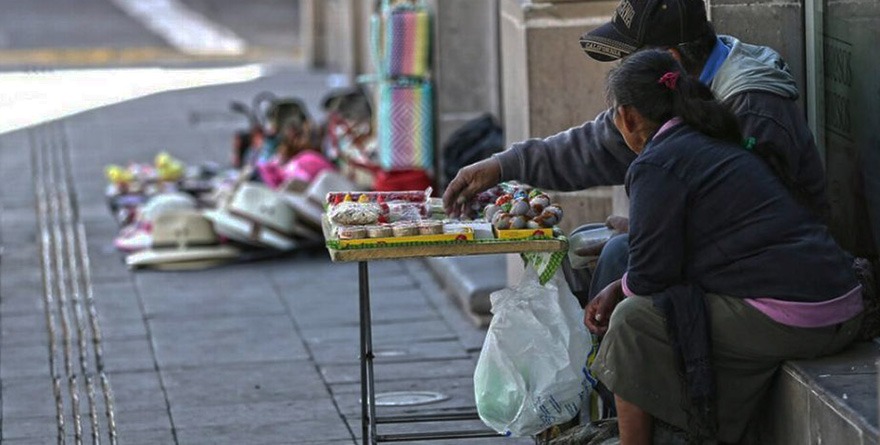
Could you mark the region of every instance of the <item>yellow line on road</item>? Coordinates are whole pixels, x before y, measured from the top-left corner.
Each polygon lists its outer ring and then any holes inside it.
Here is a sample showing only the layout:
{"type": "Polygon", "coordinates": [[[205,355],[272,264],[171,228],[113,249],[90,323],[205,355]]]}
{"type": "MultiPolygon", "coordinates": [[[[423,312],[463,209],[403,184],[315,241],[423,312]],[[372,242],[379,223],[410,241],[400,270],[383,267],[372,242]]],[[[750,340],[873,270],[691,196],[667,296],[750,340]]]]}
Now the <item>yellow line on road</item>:
{"type": "Polygon", "coordinates": [[[263,48],[250,48],[245,54],[237,56],[216,56],[202,55],[196,56],[183,54],[170,48],[156,47],[133,47],[121,48],[99,47],[89,48],[46,48],[14,50],[0,50],[0,65],[29,65],[48,66],[69,65],[86,66],[116,64],[138,64],[151,62],[186,61],[234,61],[251,60],[268,57],[281,57],[293,59],[299,59],[301,52],[299,48],[292,48],[289,54],[278,50],[263,48]]]}

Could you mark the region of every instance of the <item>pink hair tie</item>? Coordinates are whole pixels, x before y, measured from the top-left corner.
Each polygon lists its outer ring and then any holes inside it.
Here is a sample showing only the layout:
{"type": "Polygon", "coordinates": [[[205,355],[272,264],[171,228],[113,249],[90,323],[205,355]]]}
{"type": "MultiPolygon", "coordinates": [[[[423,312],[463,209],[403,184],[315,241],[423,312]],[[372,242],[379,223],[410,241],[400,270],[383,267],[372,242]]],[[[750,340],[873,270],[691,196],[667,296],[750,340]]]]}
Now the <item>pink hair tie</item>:
{"type": "Polygon", "coordinates": [[[671,90],[676,90],[678,80],[681,74],[677,71],[671,71],[666,73],[658,80],[658,84],[664,85],[666,87],[671,90]]]}

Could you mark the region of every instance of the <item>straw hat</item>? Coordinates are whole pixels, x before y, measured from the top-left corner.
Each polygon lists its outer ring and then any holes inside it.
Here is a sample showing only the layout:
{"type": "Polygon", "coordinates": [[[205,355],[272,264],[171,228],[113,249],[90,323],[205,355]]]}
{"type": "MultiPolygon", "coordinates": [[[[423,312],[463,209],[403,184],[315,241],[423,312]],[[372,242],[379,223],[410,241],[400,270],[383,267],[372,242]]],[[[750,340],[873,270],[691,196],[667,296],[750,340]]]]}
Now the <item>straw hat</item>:
{"type": "Polygon", "coordinates": [[[281,199],[279,194],[261,184],[250,182],[243,184],[238,188],[227,206],[219,209],[205,211],[204,215],[213,222],[215,230],[218,234],[235,241],[256,246],[273,248],[279,250],[291,250],[298,246],[292,236],[299,234],[309,234],[309,231],[297,225],[294,210],[281,199]]]}
{"type": "Polygon", "coordinates": [[[334,171],[326,171],[319,174],[303,193],[299,193],[288,190],[282,190],[282,197],[292,206],[300,220],[306,222],[312,227],[320,229],[322,225],[322,217],[324,210],[324,204],[327,193],[334,191],[354,191],[358,189],[357,185],[344,176],[334,171]]]}
{"type": "Polygon", "coordinates": [[[157,216],[153,225],[152,247],[148,250],[132,254],[126,258],[126,262],[129,267],[151,267],[167,269],[190,269],[210,267],[228,261],[237,257],[240,251],[230,246],[220,246],[209,221],[196,211],[174,211],[157,216]]]}
{"type": "Polygon", "coordinates": [[[195,210],[197,206],[195,199],[189,194],[178,192],[170,192],[154,196],[145,204],[138,209],[137,218],[132,224],[122,229],[119,235],[114,241],[114,245],[123,252],[134,252],[149,248],[152,244],[152,227],[155,221],[160,215],[177,211],[195,210]]]}

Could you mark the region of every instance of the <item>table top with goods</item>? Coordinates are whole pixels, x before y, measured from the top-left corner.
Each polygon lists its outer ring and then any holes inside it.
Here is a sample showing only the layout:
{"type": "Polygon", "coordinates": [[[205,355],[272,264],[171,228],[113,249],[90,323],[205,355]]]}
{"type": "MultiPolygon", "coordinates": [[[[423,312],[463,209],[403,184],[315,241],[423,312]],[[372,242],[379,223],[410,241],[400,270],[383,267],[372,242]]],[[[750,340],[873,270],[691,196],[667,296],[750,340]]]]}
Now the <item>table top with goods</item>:
{"type": "Polygon", "coordinates": [[[324,221],[324,233],[328,250],[333,261],[361,261],[415,257],[561,251],[567,249],[567,240],[556,227],[563,215],[562,208],[552,203],[550,197],[538,190],[511,184],[502,184],[475,197],[468,205],[469,214],[461,218],[450,218],[444,213],[441,199],[431,197],[431,190],[387,192],[330,192],[326,197],[324,221]]]}

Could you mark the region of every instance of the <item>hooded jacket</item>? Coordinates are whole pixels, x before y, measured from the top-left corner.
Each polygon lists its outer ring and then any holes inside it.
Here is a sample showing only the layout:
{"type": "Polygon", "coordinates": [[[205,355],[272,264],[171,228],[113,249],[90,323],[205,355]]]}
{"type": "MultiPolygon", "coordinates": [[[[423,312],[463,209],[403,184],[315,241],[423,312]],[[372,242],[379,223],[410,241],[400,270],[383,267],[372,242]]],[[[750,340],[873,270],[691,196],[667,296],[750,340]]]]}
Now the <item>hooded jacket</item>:
{"type": "MultiPolygon", "coordinates": [[[[794,80],[781,56],[770,48],[743,43],[731,36],[718,36],[731,50],[709,86],[718,99],[732,110],[738,118],[745,138],[756,138],[755,151],[769,154],[775,170],[784,172],[782,180],[799,201],[820,218],[824,218],[828,210],[824,172],[817,147],[802,112],[797,103],[798,90],[794,80]]],[[[543,139],[531,139],[514,144],[507,150],[493,156],[501,163],[501,181],[517,180],[540,188],[563,191],[579,190],[597,186],[623,184],[627,169],[636,156],[628,147],[613,122],[613,110],[602,111],[594,120],[543,139]]]]}

